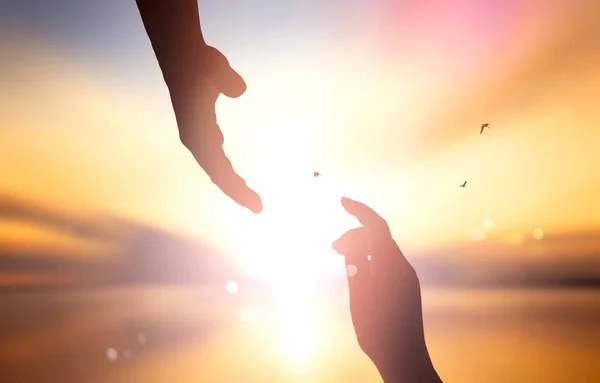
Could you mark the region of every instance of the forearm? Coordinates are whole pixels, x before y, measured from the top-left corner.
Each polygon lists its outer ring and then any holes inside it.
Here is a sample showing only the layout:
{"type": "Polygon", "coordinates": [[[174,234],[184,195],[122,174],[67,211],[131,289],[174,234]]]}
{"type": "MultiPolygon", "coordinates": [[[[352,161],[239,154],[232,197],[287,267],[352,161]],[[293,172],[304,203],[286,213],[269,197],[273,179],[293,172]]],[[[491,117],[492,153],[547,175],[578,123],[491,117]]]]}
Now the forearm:
{"type": "Polygon", "coordinates": [[[407,370],[385,371],[380,371],[380,374],[384,383],[443,383],[432,364],[427,366],[422,366],[417,368],[413,367],[407,370]]]}
{"type": "Polygon", "coordinates": [[[197,0],[136,0],[137,5],[146,31],[148,35],[166,83],[169,88],[182,82],[198,65],[197,61],[201,56],[200,52],[206,44],[203,37],[200,24],[197,0]]]}
{"type": "Polygon", "coordinates": [[[443,383],[436,371],[432,363],[426,346],[424,344],[420,347],[414,347],[405,355],[400,356],[396,355],[394,359],[397,361],[388,363],[384,363],[384,365],[377,366],[384,383],[443,383]]]}

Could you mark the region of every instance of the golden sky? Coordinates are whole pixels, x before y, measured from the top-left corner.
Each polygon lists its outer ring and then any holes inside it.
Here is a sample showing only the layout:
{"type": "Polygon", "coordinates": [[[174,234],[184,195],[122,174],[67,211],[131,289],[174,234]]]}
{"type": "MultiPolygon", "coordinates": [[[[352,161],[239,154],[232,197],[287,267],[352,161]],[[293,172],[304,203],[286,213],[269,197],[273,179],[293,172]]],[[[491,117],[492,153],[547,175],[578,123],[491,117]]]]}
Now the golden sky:
{"type": "MultiPolygon", "coordinates": [[[[246,228],[259,220],[273,220],[263,230],[293,230],[330,222],[334,236],[353,225],[337,202],[342,194],[366,202],[387,218],[400,245],[409,250],[471,241],[485,218],[491,218],[490,236],[532,236],[536,227],[548,234],[600,228],[600,134],[597,127],[600,116],[600,4],[584,0],[570,2],[547,1],[509,2],[513,9],[502,17],[499,3],[487,2],[487,18],[469,13],[469,0],[451,12],[436,1],[424,2],[402,25],[400,10],[380,8],[378,15],[353,26],[338,26],[344,33],[337,40],[309,38],[285,45],[275,38],[236,49],[231,32],[223,38],[214,19],[226,11],[211,9],[202,16],[208,41],[217,45],[222,38],[225,53],[248,82],[248,93],[236,100],[219,99],[218,116],[225,135],[225,148],[236,168],[263,197],[266,217],[254,217],[221,194],[179,142],[170,102],[148,42],[143,40],[142,23],[132,14],[131,27],[139,38],[137,60],[148,60],[147,80],[125,74],[137,70],[125,48],[120,64],[121,74],[96,64],[88,54],[78,54],[27,25],[16,25],[14,34],[2,34],[0,45],[4,58],[0,64],[0,193],[33,200],[74,214],[116,214],[202,239],[220,249],[237,252],[236,238],[247,236],[246,228]],[[491,128],[479,136],[479,125],[489,121],[491,128]],[[320,171],[324,177],[313,181],[312,171],[320,171]],[[467,179],[465,190],[458,186],[467,179]]],[[[14,239],[49,241],[47,233],[23,228],[21,223],[0,222],[0,244],[14,239]]]]}

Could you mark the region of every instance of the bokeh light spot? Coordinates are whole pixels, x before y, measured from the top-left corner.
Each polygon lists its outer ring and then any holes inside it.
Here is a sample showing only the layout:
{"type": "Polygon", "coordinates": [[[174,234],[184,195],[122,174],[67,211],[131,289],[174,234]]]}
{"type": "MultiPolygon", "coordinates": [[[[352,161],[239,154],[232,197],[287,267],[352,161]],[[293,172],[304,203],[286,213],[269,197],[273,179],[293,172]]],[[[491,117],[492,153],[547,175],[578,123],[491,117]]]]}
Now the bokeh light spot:
{"type": "Polygon", "coordinates": [[[536,240],[540,240],[544,237],[544,233],[542,229],[540,228],[536,228],[533,233],[534,237],[536,240]]]}
{"type": "Polygon", "coordinates": [[[354,265],[351,264],[346,267],[346,272],[349,277],[352,277],[356,275],[358,271],[357,267],[354,265]]]}
{"type": "Polygon", "coordinates": [[[118,353],[116,349],[112,348],[108,348],[106,351],[106,356],[109,361],[114,363],[115,362],[117,361],[118,357],[118,353]]]}
{"type": "Polygon", "coordinates": [[[482,224],[482,225],[485,229],[489,229],[493,226],[493,222],[491,218],[488,217],[488,218],[483,219],[482,224]]]}
{"type": "Polygon", "coordinates": [[[239,289],[239,285],[234,281],[229,281],[225,284],[225,288],[228,293],[233,294],[237,293],[237,292],[239,289]]]}

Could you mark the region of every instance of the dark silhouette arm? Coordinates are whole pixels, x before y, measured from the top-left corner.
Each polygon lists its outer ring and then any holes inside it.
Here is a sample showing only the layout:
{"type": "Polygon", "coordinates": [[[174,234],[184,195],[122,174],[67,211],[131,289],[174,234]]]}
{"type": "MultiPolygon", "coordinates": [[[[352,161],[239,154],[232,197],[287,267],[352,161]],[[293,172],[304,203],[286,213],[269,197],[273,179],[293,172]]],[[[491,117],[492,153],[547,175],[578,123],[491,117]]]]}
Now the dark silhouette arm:
{"type": "Polygon", "coordinates": [[[223,149],[224,139],[216,120],[215,103],[221,93],[229,97],[239,97],[246,91],[246,84],[240,75],[232,69],[224,55],[216,49],[206,44],[201,30],[197,0],[136,0],[137,5],[167,86],[169,90],[181,141],[189,150],[214,183],[227,195],[241,205],[257,213],[262,212],[262,202],[258,194],[248,187],[245,182],[234,170],[223,149]]]}
{"type": "Polygon", "coordinates": [[[180,85],[195,71],[195,60],[200,59],[206,44],[201,30],[197,0],[136,0],[137,5],[145,28],[148,35],[166,83],[169,88],[180,85]]]}
{"type": "Polygon", "coordinates": [[[359,202],[344,197],[342,202],[346,211],[355,216],[362,226],[348,231],[333,244],[333,248],[345,257],[347,267],[353,266],[356,272],[348,275],[351,317],[359,345],[376,366],[385,383],[442,383],[431,361],[425,340],[422,313],[420,284],[416,273],[392,237],[389,227],[385,220],[369,207],[359,202]]]}

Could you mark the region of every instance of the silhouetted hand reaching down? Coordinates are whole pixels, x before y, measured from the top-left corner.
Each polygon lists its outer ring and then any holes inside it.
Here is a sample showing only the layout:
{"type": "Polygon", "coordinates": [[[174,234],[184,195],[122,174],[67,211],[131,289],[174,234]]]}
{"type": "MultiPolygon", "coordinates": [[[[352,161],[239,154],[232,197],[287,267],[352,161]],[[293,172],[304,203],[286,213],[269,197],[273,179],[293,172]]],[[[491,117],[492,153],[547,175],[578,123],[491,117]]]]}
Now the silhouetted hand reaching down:
{"type": "Polygon", "coordinates": [[[136,0],[146,31],[150,39],[166,83],[169,89],[181,140],[216,185],[227,195],[241,205],[256,213],[262,212],[262,202],[258,194],[248,187],[245,182],[234,170],[222,147],[224,139],[216,120],[215,103],[221,93],[232,98],[241,96],[246,91],[246,84],[240,75],[231,68],[228,61],[221,52],[205,43],[200,25],[197,0],[136,0]]]}
{"type": "Polygon", "coordinates": [[[333,248],[339,253],[345,256],[347,268],[357,267],[355,275],[348,274],[351,316],[360,347],[368,355],[379,371],[385,383],[420,383],[441,382],[431,362],[425,342],[423,326],[420,287],[416,272],[404,256],[392,237],[386,221],[370,208],[359,202],[343,197],[342,202],[345,209],[359,220],[363,227],[349,230],[333,244],[333,248]]]}

